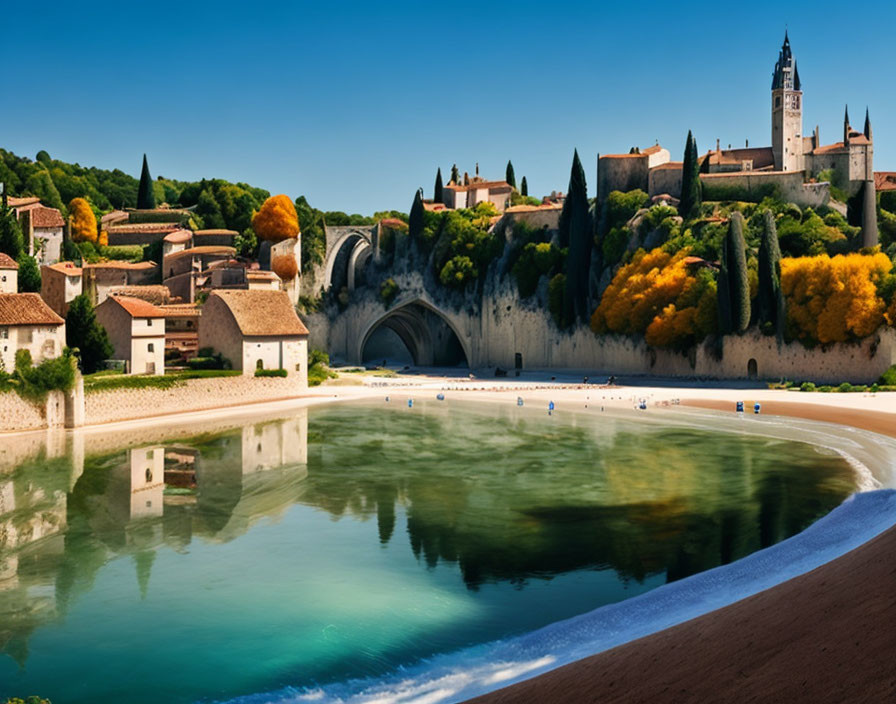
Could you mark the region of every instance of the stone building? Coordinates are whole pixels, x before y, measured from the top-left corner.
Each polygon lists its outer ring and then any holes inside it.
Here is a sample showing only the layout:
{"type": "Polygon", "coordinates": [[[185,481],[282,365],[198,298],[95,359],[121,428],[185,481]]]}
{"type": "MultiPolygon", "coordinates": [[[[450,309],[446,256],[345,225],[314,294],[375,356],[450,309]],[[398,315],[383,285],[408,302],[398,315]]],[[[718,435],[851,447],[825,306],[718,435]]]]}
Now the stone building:
{"type": "Polygon", "coordinates": [[[18,293],[18,264],[9,256],[0,252],[0,293],[18,293]]]}
{"type": "Polygon", "coordinates": [[[465,172],[462,184],[451,181],[443,187],[443,203],[450,209],[472,208],[483,202],[491,202],[498,211],[503,211],[510,206],[513,189],[507,181],[487,181],[479,176],[479,169],[477,163],[475,175],[471,180],[465,172]]]}
{"type": "Polygon", "coordinates": [[[67,314],[70,301],[82,293],[83,278],[82,268],[70,262],[59,262],[55,264],[41,266],[41,296],[54,312],[63,317],[67,314]]]}
{"type": "Polygon", "coordinates": [[[8,206],[13,208],[22,229],[28,254],[35,257],[39,264],[49,264],[59,261],[62,255],[62,245],[65,222],[59,210],[42,205],[38,197],[26,197],[22,198],[8,197],[8,206]]]}
{"type": "Polygon", "coordinates": [[[125,286],[144,286],[159,283],[159,266],[154,262],[147,261],[134,263],[114,260],[83,265],[83,291],[90,294],[93,304],[98,305],[105,301],[111,290],[125,286]]]}
{"type": "MultiPolygon", "coordinates": [[[[870,117],[867,111],[862,131],[852,128],[847,109],[842,129],[842,140],[823,145],[818,125],[809,136],[803,134],[803,96],[802,83],[787,32],[784,41],[774,68],[771,87],[771,146],[734,148],[723,149],[718,139],[715,147],[701,157],[701,176],[708,198],[720,200],[736,194],[741,200],[758,199],[773,194],[804,207],[819,207],[830,202],[830,182],[848,195],[862,198],[864,247],[878,243],[875,207],[875,180],[873,172],[873,139],[870,117]]],[[[652,196],[666,193],[677,198],[681,188],[681,165],[670,161],[668,152],[657,146],[641,151],[635,148],[628,154],[598,156],[598,198],[603,201],[612,190],[627,191],[640,188],[652,196]]]]}
{"type": "Polygon", "coordinates": [[[261,369],[285,369],[289,376],[295,376],[301,387],[307,386],[307,348],[308,330],[298,317],[287,293],[283,291],[263,290],[216,290],[211,292],[202,309],[199,331],[199,348],[211,347],[232,363],[234,369],[242,370],[245,375],[250,375],[261,369]]]}
{"type": "Polygon", "coordinates": [[[24,349],[30,352],[34,364],[39,364],[42,360],[58,357],[65,346],[65,322],[35,293],[1,293],[0,298],[0,361],[4,370],[11,372],[15,366],[15,355],[18,350],[24,349]]]}
{"type": "Polygon", "coordinates": [[[165,324],[165,313],[157,307],[140,299],[117,295],[108,297],[96,307],[96,316],[98,321],[107,331],[114,350],[114,359],[125,361],[127,374],[164,374],[165,324]]]}
{"type": "Polygon", "coordinates": [[[163,258],[163,265],[162,269],[163,283],[171,291],[172,295],[177,296],[188,302],[194,302],[198,291],[206,287],[210,278],[210,269],[212,265],[230,261],[235,255],[236,251],[233,247],[219,246],[202,246],[188,248],[178,251],[174,251],[163,258]]]}

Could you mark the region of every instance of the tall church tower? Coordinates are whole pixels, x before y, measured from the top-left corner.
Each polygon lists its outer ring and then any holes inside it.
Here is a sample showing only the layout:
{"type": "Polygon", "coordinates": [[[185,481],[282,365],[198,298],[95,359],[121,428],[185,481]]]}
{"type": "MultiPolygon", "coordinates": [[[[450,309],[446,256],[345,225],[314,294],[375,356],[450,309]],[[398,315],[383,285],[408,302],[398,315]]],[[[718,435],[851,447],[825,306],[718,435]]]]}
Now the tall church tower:
{"type": "Polygon", "coordinates": [[[801,84],[796,63],[792,55],[789,39],[785,31],[784,42],[779,54],[779,58],[775,66],[772,85],[772,145],[775,165],[775,169],[781,171],[800,171],[804,170],[802,130],[802,97],[801,84]]]}

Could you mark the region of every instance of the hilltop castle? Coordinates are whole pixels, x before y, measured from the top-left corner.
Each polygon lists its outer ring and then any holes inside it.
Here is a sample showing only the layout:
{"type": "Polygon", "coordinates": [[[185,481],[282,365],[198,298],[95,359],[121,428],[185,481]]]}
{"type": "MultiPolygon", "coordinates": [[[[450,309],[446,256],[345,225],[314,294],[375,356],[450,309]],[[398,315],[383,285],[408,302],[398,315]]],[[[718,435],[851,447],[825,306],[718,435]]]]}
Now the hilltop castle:
{"type": "MultiPolygon", "coordinates": [[[[760,200],[766,195],[775,195],[804,207],[817,207],[829,204],[831,182],[851,198],[860,197],[862,208],[863,246],[875,246],[878,240],[873,162],[873,142],[870,118],[866,109],[864,128],[861,132],[852,128],[847,110],[844,117],[842,141],[822,146],[818,125],[810,136],[803,136],[803,93],[800,77],[787,32],[773,71],[771,88],[772,146],[721,149],[720,143],[701,158],[701,180],[708,199],[760,200]],[[822,172],[829,181],[817,182],[822,172]]],[[[598,197],[601,201],[613,190],[629,191],[638,187],[652,196],[667,194],[677,198],[681,192],[682,163],[670,161],[670,152],[658,145],[642,150],[635,148],[628,154],[606,155],[598,157],[598,197]]]]}

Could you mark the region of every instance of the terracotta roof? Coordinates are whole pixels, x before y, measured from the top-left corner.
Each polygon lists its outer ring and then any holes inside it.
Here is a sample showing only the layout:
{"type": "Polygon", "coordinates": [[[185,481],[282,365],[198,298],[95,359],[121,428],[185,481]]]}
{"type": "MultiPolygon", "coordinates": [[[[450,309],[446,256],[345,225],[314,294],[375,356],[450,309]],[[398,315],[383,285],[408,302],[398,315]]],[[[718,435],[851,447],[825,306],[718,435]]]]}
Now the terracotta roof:
{"type": "Polygon", "coordinates": [[[38,197],[18,197],[8,196],[7,201],[10,208],[17,208],[30,205],[39,204],[40,200],[38,197]]]}
{"type": "Polygon", "coordinates": [[[148,261],[135,263],[118,260],[110,260],[108,261],[86,264],[82,267],[85,269],[117,269],[140,270],[146,270],[154,268],[158,266],[155,262],[148,261]]]}
{"type": "Polygon", "coordinates": [[[190,248],[169,254],[165,258],[166,262],[170,260],[177,259],[188,256],[211,255],[218,255],[230,257],[234,256],[236,252],[235,248],[227,246],[205,245],[190,248]]]}
{"type": "Polygon", "coordinates": [[[875,172],[874,175],[875,185],[876,191],[887,191],[896,190],[896,172],[875,172]]]}
{"type": "Polygon", "coordinates": [[[32,227],[37,228],[55,228],[64,226],[65,222],[59,210],[57,209],[39,205],[35,206],[30,206],[26,209],[31,213],[31,219],[32,227]]]}
{"type": "Polygon", "coordinates": [[[129,223],[129,224],[110,226],[107,231],[111,234],[115,234],[134,233],[138,234],[143,233],[170,233],[182,229],[181,225],[177,223],[129,223]]]}
{"type": "Polygon", "coordinates": [[[704,155],[703,159],[709,158],[711,164],[739,164],[745,161],[753,161],[753,170],[756,170],[774,165],[774,153],[772,147],[756,147],[752,148],[743,148],[723,150],[713,150],[704,155]]]}
{"type": "Polygon", "coordinates": [[[424,210],[431,212],[438,212],[448,209],[443,203],[424,202],[424,210]]]}
{"type": "Polygon", "coordinates": [[[193,234],[189,230],[183,229],[182,230],[178,230],[168,234],[163,238],[166,243],[179,244],[189,242],[192,238],[193,234]]]}
{"type": "MultiPolygon", "coordinates": [[[[385,218],[380,221],[379,225],[387,227],[394,227],[405,228],[409,225],[402,220],[398,218],[385,218]]],[[[443,207],[441,208],[445,208],[444,204],[439,203],[443,207]]]]}
{"type": "Polygon", "coordinates": [[[553,210],[561,210],[563,206],[558,203],[543,203],[536,205],[523,204],[509,207],[505,209],[504,213],[510,213],[529,212],[553,210]]]}
{"type": "Polygon", "coordinates": [[[638,158],[642,158],[649,155],[642,153],[629,153],[625,154],[605,154],[600,156],[598,160],[609,159],[617,159],[638,158]]]}
{"type": "Polygon", "coordinates": [[[663,148],[658,144],[649,147],[644,149],[639,152],[643,155],[651,155],[660,152],[663,148]]]}
{"type": "Polygon", "coordinates": [[[279,281],[280,277],[276,273],[272,271],[252,270],[248,270],[246,274],[247,279],[263,280],[274,281],[274,280],[279,281]]]}
{"type": "Polygon", "coordinates": [[[160,285],[130,285],[111,288],[108,293],[112,296],[122,296],[139,299],[154,305],[168,304],[172,299],[170,291],[166,286],[160,285]]]}
{"type": "Polygon", "coordinates": [[[4,253],[0,253],[0,269],[18,269],[18,265],[16,261],[11,258],[11,257],[4,253]]]}
{"type": "Polygon", "coordinates": [[[196,230],[193,234],[200,237],[208,235],[210,236],[214,235],[221,236],[235,236],[240,234],[236,231],[224,229],[207,229],[205,230],[196,230]]]}
{"type": "Polygon", "coordinates": [[[77,266],[71,262],[59,262],[54,264],[48,265],[45,268],[61,273],[67,276],[80,276],[82,273],[82,268],[77,266]]]}
{"type": "Polygon", "coordinates": [[[201,309],[195,304],[183,303],[185,304],[172,304],[159,306],[159,310],[163,312],[166,318],[189,318],[201,316],[201,309]]]}
{"type": "Polygon", "coordinates": [[[675,162],[671,161],[663,164],[658,165],[652,168],[651,171],[658,170],[681,170],[683,167],[683,162],[675,162]]]}
{"type": "Polygon", "coordinates": [[[214,290],[209,297],[209,301],[216,297],[226,305],[233,317],[239,330],[244,336],[257,337],[277,337],[307,335],[308,331],[297,315],[288,294],[284,291],[264,290],[214,290]]]}
{"type": "Polygon", "coordinates": [[[116,295],[106,299],[116,302],[132,317],[141,318],[164,318],[165,314],[161,309],[153,304],[137,298],[126,296],[116,295]]]}
{"type": "Polygon", "coordinates": [[[838,143],[816,147],[812,152],[812,154],[821,154],[830,153],[842,150],[845,148],[843,142],[836,142],[838,143]]]}
{"type": "Polygon", "coordinates": [[[101,224],[107,224],[113,222],[117,222],[123,220],[125,220],[129,217],[127,212],[120,210],[114,210],[102,216],[101,217],[101,224]]]}
{"type": "Polygon", "coordinates": [[[444,186],[444,188],[454,191],[463,191],[476,190],[486,188],[490,190],[490,191],[495,190],[499,191],[504,190],[512,190],[510,185],[505,181],[473,181],[467,185],[457,185],[449,184],[444,186]]]}
{"type": "Polygon", "coordinates": [[[64,325],[64,320],[54,312],[43,300],[38,293],[18,293],[16,294],[0,294],[0,325],[64,325]]]}

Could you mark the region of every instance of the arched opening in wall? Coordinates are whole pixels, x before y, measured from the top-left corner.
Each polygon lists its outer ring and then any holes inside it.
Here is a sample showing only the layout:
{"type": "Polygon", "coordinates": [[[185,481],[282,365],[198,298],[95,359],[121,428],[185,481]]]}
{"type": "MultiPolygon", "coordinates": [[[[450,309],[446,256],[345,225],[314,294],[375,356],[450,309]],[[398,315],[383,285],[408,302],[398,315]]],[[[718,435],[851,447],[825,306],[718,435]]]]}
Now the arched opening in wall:
{"type": "Polygon", "coordinates": [[[448,367],[469,367],[469,361],[464,346],[452,327],[442,315],[428,306],[417,301],[391,311],[370,328],[362,344],[361,357],[363,363],[382,363],[384,359],[389,364],[448,367]]]}
{"type": "Polygon", "coordinates": [[[363,272],[372,252],[369,242],[359,232],[346,237],[330,256],[325,283],[325,287],[332,291],[339,292],[344,288],[350,292],[357,286],[363,285],[363,272]]]}
{"type": "Polygon", "coordinates": [[[758,365],[755,359],[751,358],[748,362],[747,375],[750,380],[754,380],[758,378],[758,365]]]}

